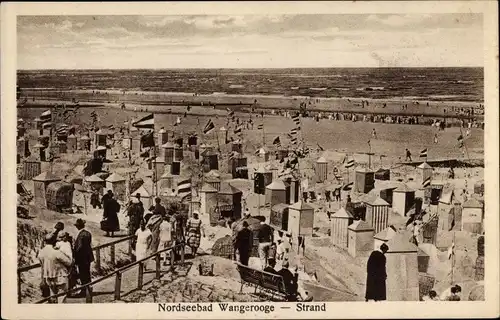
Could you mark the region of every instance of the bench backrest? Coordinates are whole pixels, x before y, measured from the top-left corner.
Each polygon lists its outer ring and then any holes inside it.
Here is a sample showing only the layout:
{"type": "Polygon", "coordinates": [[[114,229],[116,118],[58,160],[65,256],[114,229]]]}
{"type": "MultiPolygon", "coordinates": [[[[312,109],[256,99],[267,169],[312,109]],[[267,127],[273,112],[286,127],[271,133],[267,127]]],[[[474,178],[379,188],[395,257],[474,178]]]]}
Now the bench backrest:
{"type": "Polygon", "coordinates": [[[262,287],[266,289],[272,290],[286,295],[285,285],[282,276],[251,268],[238,263],[238,269],[240,276],[243,281],[251,283],[262,287]]]}

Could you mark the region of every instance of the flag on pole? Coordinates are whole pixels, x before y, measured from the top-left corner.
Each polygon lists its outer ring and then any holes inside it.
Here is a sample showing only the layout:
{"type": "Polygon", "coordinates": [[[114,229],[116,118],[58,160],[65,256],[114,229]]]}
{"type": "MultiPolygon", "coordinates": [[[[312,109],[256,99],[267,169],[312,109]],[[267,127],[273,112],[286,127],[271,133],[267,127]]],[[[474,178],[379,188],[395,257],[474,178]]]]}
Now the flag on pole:
{"type": "Polygon", "coordinates": [[[427,158],[427,153],[428,149],[426,148],[420,151],[420,157],[424,157],[427,158]]]}
{"type": "Polygon", "coordinates": [[[292,119],[296,125],[297,126],[301,125],[300,124],[300,117],[298,113],[296,114],[293,116],[292,115],[292,119]]]}
{"type": "Polygon", "coordinates": [[[215,127],[215,126],[212,120],[210,118],[209,120],[205,126],[203,130],[204,134],[209,134],[215,127]]]}
{"type": "Polygon", "coordinates": [[[178,196],[184,199],[188,194],[191,194],[191,178],[184,180],[178,182],[177,187],[177,192],[178,196]]]}
{"type": "Polygon", "coordinates": [[[279,136],[277,136],[273,141],[273,145],[277,145],[279,147],[281,145],[279,136]]]}
{"type": "Polygon", "coordinates": [[[345,191],[349,191],[352,190],[352,187],[354,183],[352,182],[349,183],[345,185],[344,185],[342,189],[345,191]]]}
{"type": "Polygon", "coordinates": [[[48,111],[43,112],[40,117],[42,124],[49,123],[52,121],[52,114],[51,110],[46,110],[48,111]]]}
{"type": "Polygon", "coordinates": [[[349,160],[345,165],[345,168],[349,168],[353,166],[354,166],[355,162],[354,159],[349,160]]]}
{"type": "Polygon", "coordinates": [[[454,256],[455,252],[455,245],[454,240],[448,250],[448,259],[450,259],[454,256]]]}
{"type": "Polygon", "coordinates": [[[291,130],[291,134],[293,135],[296,135],[300,129],[301,128],[294,128],[291,130]]]}
{"type": "Polygon", "coordinates": [[[429,186],[430,186],[431,182],[431,177],[429,177],[422,182],[422,186],[425,188],[429,186]]]}
{"type": "Polygon", "coordinates": [[[317,143],[317,145],[320,151],[324,151],[324,148],[323,147],[318,144],[320,143],[317,143]]]}
{"type": "Polygon", "coordinates": [[[257,129],[259,130],[263,130],[264,127],[263,124],[259,124],[257,129]]]}
{"type": "Polygon", "coordinates": [[[236,135],[240,135],[242,133],[242,129],[241,126],[237,126],[234,130],[234,132],[236,135]]]}
{"type": "Polygon", "coordinates": [[[291,139],[291,143],[295,145],[296,145],[298,141],[299,140],[295,137],[291,139]]]}
{"type": "Polygon", "coordinates": [[[154,130],[154,114],[152,113],[148,115],[133,123],[132,126],[139,129],[152,130],[154,130]]]}

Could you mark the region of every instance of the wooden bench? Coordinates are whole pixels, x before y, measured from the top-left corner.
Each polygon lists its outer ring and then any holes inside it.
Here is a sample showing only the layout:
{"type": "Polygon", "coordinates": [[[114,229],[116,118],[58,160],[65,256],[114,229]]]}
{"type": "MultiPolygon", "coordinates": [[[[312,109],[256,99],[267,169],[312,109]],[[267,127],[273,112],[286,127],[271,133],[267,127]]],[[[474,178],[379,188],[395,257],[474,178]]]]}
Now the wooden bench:
{"type": "Polygon", "coordinates": [[[257,293],[257,290],[266,294],[271,295],[272,298],[277,298],[284,301],[288,301],[290,297],[289,293],[286,291],[286,287],[282,276],[251,268],[247,266],[237,263],[237,267],[241,278],[241,283],[240,294],[245,284],[255,287],[254,293],[257,293]]]}

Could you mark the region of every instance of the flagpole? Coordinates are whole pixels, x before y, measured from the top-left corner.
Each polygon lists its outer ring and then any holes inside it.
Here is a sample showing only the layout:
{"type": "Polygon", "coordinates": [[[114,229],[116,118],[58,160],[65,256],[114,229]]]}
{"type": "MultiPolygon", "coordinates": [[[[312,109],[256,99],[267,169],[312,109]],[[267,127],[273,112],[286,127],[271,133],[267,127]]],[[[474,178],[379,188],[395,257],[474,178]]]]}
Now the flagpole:
{"type": "Polygon", "coordinates": [[[158,189],[158,185],[157,187],[158,182],[157,175],[157,171],[156,144],[155,137],[156,139],[154,128],[153,131],[153,171],[154,169],[153,176],[154,181],[153,188],[154,188],[153,193],[155,195],[155,199],[157,197],[158,189]]]}

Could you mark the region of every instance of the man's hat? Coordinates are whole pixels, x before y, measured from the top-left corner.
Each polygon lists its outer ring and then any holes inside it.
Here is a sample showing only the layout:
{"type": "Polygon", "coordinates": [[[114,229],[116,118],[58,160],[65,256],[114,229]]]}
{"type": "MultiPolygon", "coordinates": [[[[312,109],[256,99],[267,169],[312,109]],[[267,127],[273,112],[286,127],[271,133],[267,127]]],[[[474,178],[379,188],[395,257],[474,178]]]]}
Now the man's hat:
{"type": "Polygon", "coordinates": [[[107,192],[108,194],[113,195],[113,191],[112,190],[108,190],[107,192]]]}
{"type": "Polygon", "coordinates": [[[78,219],[77,219],[74,225],[77,227],[85,227],[85,220],[84,220],[80,218],[78,219]]]}
{"type": "Polygon", "coordinates": [[[141,196],[141,194],[140,193],[136,193],[135,197],[140,198],[141,196]]]}

